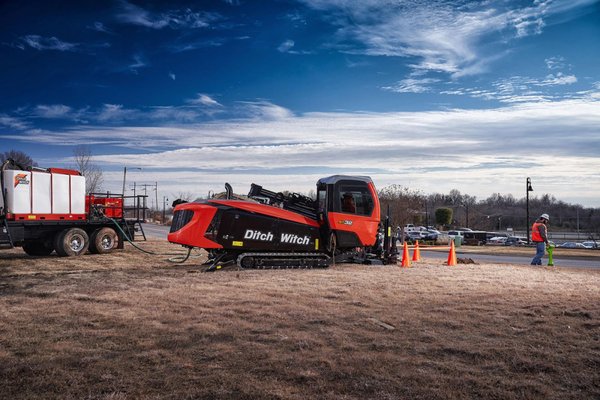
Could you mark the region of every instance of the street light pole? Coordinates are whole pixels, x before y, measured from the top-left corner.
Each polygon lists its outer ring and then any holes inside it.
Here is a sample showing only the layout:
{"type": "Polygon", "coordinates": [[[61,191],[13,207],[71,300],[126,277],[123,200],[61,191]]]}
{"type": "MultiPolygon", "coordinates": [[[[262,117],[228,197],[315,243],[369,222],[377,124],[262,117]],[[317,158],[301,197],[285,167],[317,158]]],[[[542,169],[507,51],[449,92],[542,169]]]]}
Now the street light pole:
{"type": "Polygon", "coordinates": [[[531,185],[531,180],[528,176],[526,179],[526,218],[527,238],[527,244],[531,243],[530,242],[529,212],[529,192],[534,190],[533,189],[531,185]]]}

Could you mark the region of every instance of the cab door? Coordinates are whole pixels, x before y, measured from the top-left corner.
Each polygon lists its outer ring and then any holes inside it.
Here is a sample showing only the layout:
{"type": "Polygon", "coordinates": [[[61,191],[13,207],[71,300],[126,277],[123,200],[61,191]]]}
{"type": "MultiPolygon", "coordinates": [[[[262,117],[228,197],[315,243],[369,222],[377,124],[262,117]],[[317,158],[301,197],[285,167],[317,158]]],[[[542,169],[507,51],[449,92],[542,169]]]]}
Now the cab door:
{"type": "Polygon", "coordinates": [[[327,202],[327,220],[330,230],[336,233],[337,247],[345,248],[373,246],[376,241],[380,220],[380,207],[374,185],[370,182],[347,180],[341,180],[333,184],[327,202]]]}

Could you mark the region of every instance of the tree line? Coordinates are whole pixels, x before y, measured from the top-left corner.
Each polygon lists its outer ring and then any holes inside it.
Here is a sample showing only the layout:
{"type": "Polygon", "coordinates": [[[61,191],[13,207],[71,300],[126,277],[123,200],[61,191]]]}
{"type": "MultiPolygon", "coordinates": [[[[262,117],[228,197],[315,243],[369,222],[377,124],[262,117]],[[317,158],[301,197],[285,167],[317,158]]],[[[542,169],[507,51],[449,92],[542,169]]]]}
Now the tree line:
{"type": "Polygon", "coordinates": [[[398,185],[391,185],[380,190],[379,195],[382,206],[382,214],[385,215],[389,206],[390,216],[394,224],[401,226],[408,224],[442,227],[446,229],[463,227],[475,230],[501,231],[509,229],[524,231],[543,213],[547,213],[551,216],[550,224],[554,230],[575,231],[600,234],[600,208],[593,208],[564,202],[549,194],[529,197],[529,221],[527,217],[526,197],[516,198],[511,194],[494,193],[483,201],[454,189],[447,194],[436,193],[428,194],[398,185]],[[437,210],[448,210],[441,213],[437,210]]]}

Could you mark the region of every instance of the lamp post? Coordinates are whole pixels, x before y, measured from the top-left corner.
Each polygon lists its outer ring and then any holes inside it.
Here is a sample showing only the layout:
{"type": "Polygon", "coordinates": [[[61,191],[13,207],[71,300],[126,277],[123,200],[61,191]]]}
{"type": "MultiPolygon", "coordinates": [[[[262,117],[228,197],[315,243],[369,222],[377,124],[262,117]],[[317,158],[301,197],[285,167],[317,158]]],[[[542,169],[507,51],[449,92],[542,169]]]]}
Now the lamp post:
{"type": "Polygon", "coordinates": [[[531,185],[531,180],[528,176],[526,179],[526,218],[527,238],[527,244],[531,243],[530,242],[529,212],[529,192],[534,190],[533,189],[531,185]]]}

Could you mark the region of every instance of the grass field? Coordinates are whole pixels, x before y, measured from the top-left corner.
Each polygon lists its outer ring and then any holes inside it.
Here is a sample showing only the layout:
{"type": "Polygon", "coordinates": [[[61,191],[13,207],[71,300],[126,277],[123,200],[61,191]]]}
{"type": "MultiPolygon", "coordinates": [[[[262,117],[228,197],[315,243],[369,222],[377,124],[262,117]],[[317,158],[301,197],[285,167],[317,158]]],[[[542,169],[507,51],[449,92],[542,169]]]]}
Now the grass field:
{"type": "MultiPolygon", "coordinates": [[[[202,259],[192,259],[181,265],[172,264],[163,256],[148,256],[130,248],[108,255],[88,255],[77,258],[29,258],[20,250],[0,251],[0,399],[52,398],[69,399],[199,399],[454,399],[477,398],[518,399],[600,399],[600,272],[487,264],[446,267],[441,261],[425,260],[406,270],[395,266],[338,265],[320,270],[222,271],[202,274],[196,266],[202,259]]],[[[147,242],[142,246],[161,252],[183,251],[164,242],[147,242]]]]}

